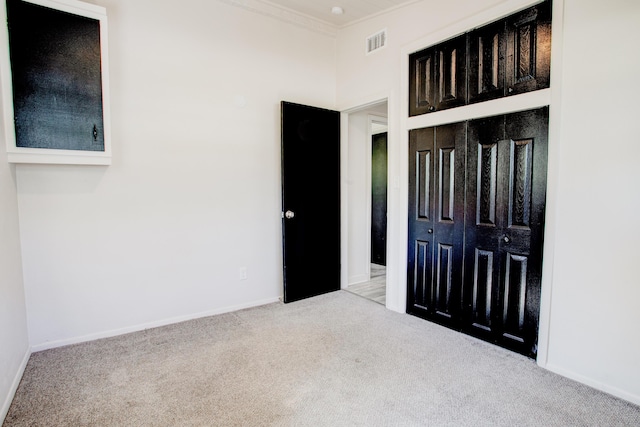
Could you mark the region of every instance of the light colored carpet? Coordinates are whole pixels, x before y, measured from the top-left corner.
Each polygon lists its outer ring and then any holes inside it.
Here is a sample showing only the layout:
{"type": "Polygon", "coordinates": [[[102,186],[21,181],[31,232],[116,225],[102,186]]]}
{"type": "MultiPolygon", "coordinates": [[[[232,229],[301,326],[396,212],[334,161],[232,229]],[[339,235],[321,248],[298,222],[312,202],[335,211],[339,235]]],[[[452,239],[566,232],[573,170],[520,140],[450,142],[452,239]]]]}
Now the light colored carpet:
{"type": "Polygon", "coordinates": [[[35,353],[31,359],[3,426],[476,426],[640,426],[640,408],[543,370],[526,358],[414,317],[387,311],[383,306],[343,291],[285,305],[278,303],[107,339],[35,353]]]}

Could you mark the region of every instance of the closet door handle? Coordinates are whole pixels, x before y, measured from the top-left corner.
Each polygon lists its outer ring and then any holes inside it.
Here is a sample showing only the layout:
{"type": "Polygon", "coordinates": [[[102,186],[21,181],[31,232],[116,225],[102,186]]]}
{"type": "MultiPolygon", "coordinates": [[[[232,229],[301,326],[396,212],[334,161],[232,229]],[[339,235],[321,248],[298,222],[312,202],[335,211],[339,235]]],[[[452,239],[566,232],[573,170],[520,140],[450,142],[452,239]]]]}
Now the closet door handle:
{"type": "Polygon", "coordinates": [[[433,229],[431,228],[430,227],[427,231],[428,234],[432,234],[433,233],[433,229]]]}

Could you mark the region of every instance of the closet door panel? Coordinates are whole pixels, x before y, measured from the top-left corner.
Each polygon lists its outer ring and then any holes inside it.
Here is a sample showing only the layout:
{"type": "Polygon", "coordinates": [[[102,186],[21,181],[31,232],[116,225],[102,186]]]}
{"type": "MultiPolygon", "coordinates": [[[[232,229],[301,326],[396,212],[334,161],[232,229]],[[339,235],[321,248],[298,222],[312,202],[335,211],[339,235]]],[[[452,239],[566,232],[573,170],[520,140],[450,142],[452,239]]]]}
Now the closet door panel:
{"type": "Polygon", "coordinates": [[[515,254],[507,250],[505,254],[504,275],[504,280],[502,292],[502,306],[501,333],[504,340],[512,341],[514,345],[524,344],[526,337],[526,325],[525,321],[526,313],[526,296],[528,289],[528,256],[515,254]]]}
{"type": "Polygon", "coordinates": [[[548,132],[548,108],[544,108],[506,115],[505,132],[508,145],[509,167],[506,178],[507,186],[508,208],[502,244],[503,259],[505,264],[501,287],[502,328],[499,343],[504,346],[533,357],[537,352],[537,342],[541,284],[542,261],[546,191],[548,132]]]}
{"type": "Polygon", "coordinates": [[[428,311],[432,309],[435,297],[435,290],[433,282],[433,254],[434,204],[434,172],[434,146],[435,128],[424,128],[410,131],[409,154],[409,214],[408,223],[409,227],[408,266],[408,277],[407,312],[425,317],[428,311]]]}
{"type": "Polygon", "coordinates": [[[437,45],[435,50],[437,62],[436,74],[437,90],[436,88],[435,110],[442,110],[463,105],[466,103],[467,94],[466,69],[466,57],[467,53],[466,44],[466,35],[462,35],[444,43],[437,45]]]}
{"type": "Polygon", "coordinates": [[[498,22],[476,30],[469,34],[469,67],[468,80],[469,104],[498,98],[505,95],[505,75],[507,35],[504,20],[498,22]]]}
{"type": "Polygon", "coordinates": [[[549,87],[550,69],[551,35],[551,2],[547,1],[507,18],[507,48],[506,81],[508,94],[517,94],[532,91],[549,87]]]}
{"type": "Polygon", "coordinates": [[[469,125],[467,159],[467,219],[465,243],[464,330],[471,334],[532,357],[536,355],[539,303],[546,174],[547,118],[548,108],[471,121],[469,125]]]}
{"type": "Polygon", "coordinates": [[[436,254],[434,269],[436,289],[436,297],[433,314],[439,322],[453,326],[459,324],[461,312],[461,295],[463,256],[464,224],[464,199],[466,122],[435,127],[435,151],[439,157],[435,165],[435,211],[437,215],[433,235],[436,254]]]}
{"type": "Polygon", "coordinates": [[[436,53],[434,48],[430,48],[413,54],[409,58],[409,67],[410,71],[409,82],[409,115],[413,116],[426,113],[431,111],[435,111],[435,100],[437,87],[436,78],[436,53]]]}
{"type": "Polygon", "coordinates": [[[501,192],[499,170],[504,167],[505,157],[501,151],[504,135],[504,116],[470,121],[468,129],[467,154],[467,180],[465,242],[464,331],[491,341],[496,333],[499,322],[497,310],[500,290],[500,274],[502,265],[499,248],[499,241],[503,224],[504,196],[501,192]]]}
{"type": "Polygon", "coordinates": [[[455,328],[460,324],[464,226],[464,180],[466,123],[459,123],[440,127],[415,130],[410,132],[409,177],[409,236],[408,259],[408,312],[455,328]]]}

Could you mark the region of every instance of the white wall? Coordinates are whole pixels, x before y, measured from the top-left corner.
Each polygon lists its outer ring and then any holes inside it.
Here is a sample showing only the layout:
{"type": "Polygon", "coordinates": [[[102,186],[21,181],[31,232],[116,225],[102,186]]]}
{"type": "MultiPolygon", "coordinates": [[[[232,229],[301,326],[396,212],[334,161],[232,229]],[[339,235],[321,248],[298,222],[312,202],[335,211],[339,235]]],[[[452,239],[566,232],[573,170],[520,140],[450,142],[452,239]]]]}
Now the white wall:
{"type": "Polygon", "coordinates": [[[638,131],[640,88],[640,58],[637,54],[637,42],[640,38],[640,3],[632,0],[615,0],[604,3],[594,0],[565,0],[564,36],[559,131],[559,176],[557,184],[555,246],[553,269],[548,368],[619,395],[640,404],[640,309],[640,278],[638,274],[640,227],[638,216],[640,209],[640,166],[640,135],[638,131]]]}
{"type": "Polygon", "coordinates": [[[17,166],[18,195],[30,339],[35,350],[275,300],[282,293],[280,155],[280,100],[284,100],[332,108],[335,103],[335,38],[213,0],[94,0],[108,12],[113,149],[113,165],[108,167],[25,165],[17,166]],[[238,269],[247,266],[248,280],[241,282],[238,269]]]}
{"type": "Polygon", "coordinates": [[[5,417],[30,353],[27,329],[27,321],[22,270],[17,199],[14,168],[7,163],[7,157],[5,141],[0,141],[0,424],[5,417]]]}
{"type": "MultiPolygon", "coordinates": [[[[604,4],[596,0],[554,0],[554,58],[551,97],[525,98],[533,104],[552,99],[546,238],[539,363],[547,368],[640,404],[640,341],[636,331],[640,316],[636,306],[640,293],[634,261],[638,261],[640,226],[635,218],[640,206],[639,194],[640,170],[635,164],[640,150],[640,141],[634,126],[638,113],[640,59],[634,53],[634,41],[640,37],[640,4],[630,0],[618,0],[604,4]]],[[[389,200],[388,307],[404,312],[406,290],[406,201],[407,181],[406,158],[408,120],[406,114],[407,54],[532,4],[535,0],[474,1],[456,0],[448,2],[420,2],[345,28],[338,33],[338,105],[348,109],[384,94],[389,94],[389,157],[390,189],[389,200]],[[388,47],[374,55],[364,56],[364,38],[382,28],[388,28],[388,47]]],[[[512,99],[492,106],[457,109],[460,117],[468,112],[487,114],[494,108],[515,107],[519,101],[512,99]]],[[[452,115],[443,113],[439,117],[447,121],[452,115]]]]}

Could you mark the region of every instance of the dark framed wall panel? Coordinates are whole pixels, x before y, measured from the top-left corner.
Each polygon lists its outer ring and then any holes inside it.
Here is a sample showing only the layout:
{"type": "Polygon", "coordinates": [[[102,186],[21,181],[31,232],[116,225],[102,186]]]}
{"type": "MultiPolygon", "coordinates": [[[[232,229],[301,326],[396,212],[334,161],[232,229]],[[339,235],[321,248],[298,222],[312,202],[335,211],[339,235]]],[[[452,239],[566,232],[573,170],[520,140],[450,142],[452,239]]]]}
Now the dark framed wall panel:
{"type": "Polygon", "coordinates": [[[110,157],[108,102],[106,55],[106,14],[103,8],[78,2],[54,3],[47,0],[6,0],[8,48],[9,68],[10,82],[2,82],[5,89],[10,84],[10,95],[3,91],[6,115],[8,152],[10,161],[42,163],[89,163],[108,164],[110,157]]]}

